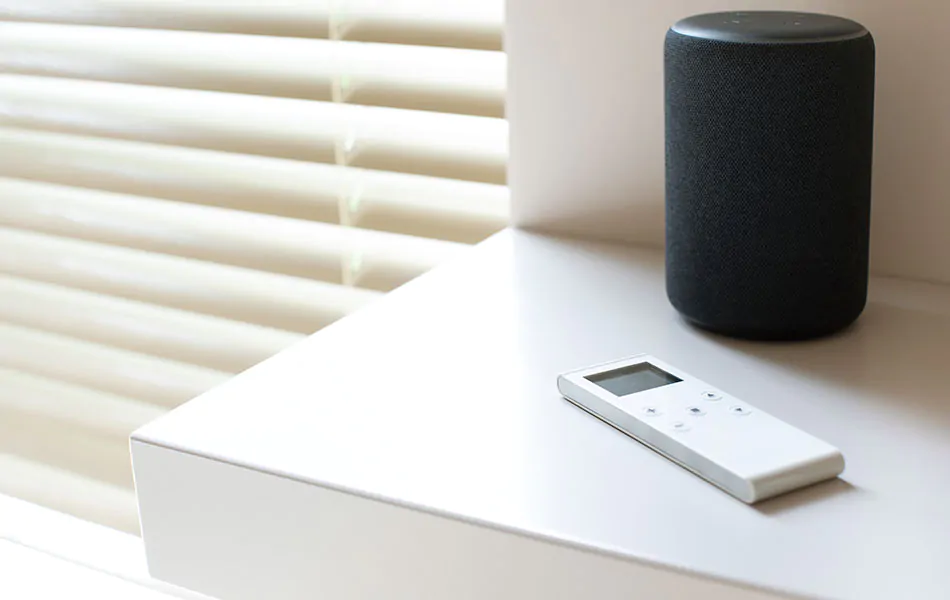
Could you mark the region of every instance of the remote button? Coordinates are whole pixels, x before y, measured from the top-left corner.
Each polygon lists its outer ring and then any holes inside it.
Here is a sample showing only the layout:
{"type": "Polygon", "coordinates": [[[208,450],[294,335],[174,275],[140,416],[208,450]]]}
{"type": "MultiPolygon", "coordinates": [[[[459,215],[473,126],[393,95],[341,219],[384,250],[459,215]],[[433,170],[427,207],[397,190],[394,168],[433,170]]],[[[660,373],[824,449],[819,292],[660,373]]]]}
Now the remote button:
{"type": "Polygon", "coordinates": [[[646,407],[642,409],[643,414],[647,416],[652,417],[658,416],[662,414],[660,410],[654,407],[646,407]]]}
{"type": "Polygon", "coordinates": [[[721,400],[721,395],[715,392],[711,391],[704,391],[701,395],[704,400],[711,401],[717,401],[721,400]]]}
{"type": "Polygon", "coordinates": [[[689,414],[693,416],[703,416],[707,413],[701,408],[696,406],[691,406],[686,409],[689,414]]]}
{"type": "Polygon", "coordinates": [[[729,410],[733,415],[740,416],[746,416],[750,414],[751,410],[747,408],[738,405],[736,406],[732,406],[729,410]]]}
{"type": "Polygon", "coordinates": [[[690,426],[686,423],[682,422],[674,422],[670,425],[672,429],[677,432],[685,432],[690,430],[690,426]]]}

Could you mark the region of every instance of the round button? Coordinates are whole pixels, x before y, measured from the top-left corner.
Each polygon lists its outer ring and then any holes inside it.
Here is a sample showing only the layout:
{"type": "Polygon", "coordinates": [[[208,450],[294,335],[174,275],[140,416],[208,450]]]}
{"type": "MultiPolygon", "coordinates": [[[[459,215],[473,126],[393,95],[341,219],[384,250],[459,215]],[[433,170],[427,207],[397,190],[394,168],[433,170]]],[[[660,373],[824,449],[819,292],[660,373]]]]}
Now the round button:
{"type": "Polygon", "coordinates": [[[742,406],[735,405],[737,406],[731,406],[729,410],[732,414],[738,416],[746,416],[750,414],[751,410],[742,406]]]}
{"type": "Polygon", "coordinates": [[[645,416],[652,417],[658,416],[662,414],[660,410],[654,407],[646,407],[642,409],[642,412],[645,416]]]}
{"type": "Polygon", "coordinates": [[[696,406],[691,406],[686,409],[687,413],[693,416],[703,416],[707,413],[701,408],[696,406]]]}
{"type": "Polygon", "coordinates": [[[704,391],[701,395],[704,400],[711,401],[717,401],[721,400],[721,395],[715,392],[711,391],[704,391]]]}
{"type": "Polygon", "coordinates": [[[673,431],[678,432],[685,432],[690,430],[690,426],[684,422],[676,421],[678,422],[673,422],[670,426],[673,431]]]}

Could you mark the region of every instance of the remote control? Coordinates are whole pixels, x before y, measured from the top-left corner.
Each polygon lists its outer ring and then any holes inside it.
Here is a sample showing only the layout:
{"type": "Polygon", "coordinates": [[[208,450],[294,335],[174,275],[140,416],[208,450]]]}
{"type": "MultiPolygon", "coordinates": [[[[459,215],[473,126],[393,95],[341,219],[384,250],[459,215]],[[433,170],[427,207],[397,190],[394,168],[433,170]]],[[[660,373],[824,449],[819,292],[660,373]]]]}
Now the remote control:
{"type": "Polygon", "coordinates": [[[640,355],[563,374],[558,377],[558,390],[564,398],[742,501],[750,504],[837,476],[844,470],[844,457],[836,448],[736,398],[649,355],[640,355]]]}

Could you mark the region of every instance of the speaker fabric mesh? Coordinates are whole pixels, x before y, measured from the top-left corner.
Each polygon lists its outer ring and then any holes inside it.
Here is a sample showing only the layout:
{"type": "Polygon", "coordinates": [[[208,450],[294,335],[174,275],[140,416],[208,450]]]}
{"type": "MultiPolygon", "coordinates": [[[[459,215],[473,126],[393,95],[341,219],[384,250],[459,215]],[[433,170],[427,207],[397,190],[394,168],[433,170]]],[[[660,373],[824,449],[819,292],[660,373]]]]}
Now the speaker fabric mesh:
{"type": "Polygon", "coordinates": [[[804,43],[744,43],[697,38],[672,31],[667,34],[665,54],[667,201],[667,288],[670,301],[686,318],[699,326],[739,337],[774,339],[806,338],[830,333],[851,324],[862,313],[867,297],[874,98],[874,43],[870,34],[843,41],[804,43]]]}

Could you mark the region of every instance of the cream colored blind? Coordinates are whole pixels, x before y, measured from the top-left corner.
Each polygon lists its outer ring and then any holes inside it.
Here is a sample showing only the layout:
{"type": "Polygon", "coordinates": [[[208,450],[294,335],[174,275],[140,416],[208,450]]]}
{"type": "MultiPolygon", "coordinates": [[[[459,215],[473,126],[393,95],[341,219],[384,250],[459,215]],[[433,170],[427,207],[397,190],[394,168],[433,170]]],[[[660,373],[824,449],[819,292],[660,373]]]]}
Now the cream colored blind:
{"type": "Polygon", "coordinates": [[[420,275],[503,227],[507,220],[507,126],[504,120],[505,58],[501,50],[503,4],[497,0],[0,0],[0,491],[127,531],[138,532],[126,437],[134,429],[420,275]]]}

